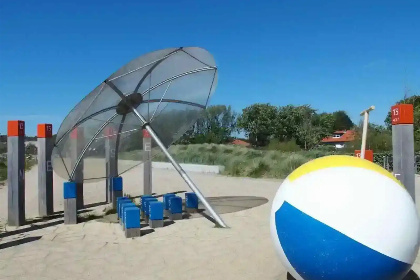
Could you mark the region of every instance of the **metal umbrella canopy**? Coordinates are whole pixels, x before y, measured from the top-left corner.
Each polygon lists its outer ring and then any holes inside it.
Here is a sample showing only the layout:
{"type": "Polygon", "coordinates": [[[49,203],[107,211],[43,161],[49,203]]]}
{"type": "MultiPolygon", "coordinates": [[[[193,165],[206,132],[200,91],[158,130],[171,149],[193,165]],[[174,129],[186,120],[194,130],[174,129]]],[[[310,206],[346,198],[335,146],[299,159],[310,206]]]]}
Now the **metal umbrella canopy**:
{"type": "Polygon", "coordinates": [[[98,86],[74,107],[62,123],[56,136],[52,158],[54,171],[61,177],[70,181],[89,181],[107,178],[105,156],[108,151],[114,153],[118,176],[141,164],[142,130],[146,129],[162,151],[192,190],[196,193],[207,209],[220,226],[227,227],[189,177],[166,149],[184,134],[200,117],[217,85],[217,69],[213,56],[206,50],[196,47],[182,47],[155,51],[136,58],[118,70],[98,86]]]}

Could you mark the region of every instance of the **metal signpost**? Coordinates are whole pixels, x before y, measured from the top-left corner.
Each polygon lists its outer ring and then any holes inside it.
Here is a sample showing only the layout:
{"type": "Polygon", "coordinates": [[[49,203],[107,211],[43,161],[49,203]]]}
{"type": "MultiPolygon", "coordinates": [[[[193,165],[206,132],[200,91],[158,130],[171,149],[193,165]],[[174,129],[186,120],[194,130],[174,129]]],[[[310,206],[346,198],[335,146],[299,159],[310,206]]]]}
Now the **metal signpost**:
{"type": "Polygon", "coordinates": [[[365,110],[360,113],[361,116],[364,116],[363,129],[362,140],[361,149],[360,158],[364,159],[365,158],[366,144],[367,134],[369,118],[369,112],[375,109],[375,106],[370,106],[369,108],[365,110]]]}
{"type": "Polygon", "coordinates": [[[152,158],[151,154],[152,140],[150,133],[145,129],[143,129],[143,151],[144,173],[144,185],[143,194],[146,195],[151,195],[152,193],[152,158]]]}
{"type": "Polygon", "coordinates": [[[8,190],[8,224],[11,226],[22,226],[25,222],[25,141],[25,123],[22,121],[8,121],[7,160],[8,190]]]}
{"type": "Polygon", "coordinates": [[[53,148],[52,129],[52,124],[39,124],[37,128],[38,146],[38,207],[40,216],[47,216],[53,214],[53,173],[51,160],[51,156],[53,148]]]}
{"type": "Polygon", "coordinates": [[[112,126],[107,126],[104,131],[105,141],[105,151],[106,173],[106,200],[109,204],[113,202],[113,178],[118,176],[118,167],[116,151],[115,149],[116,145],[117,133],[112,126]]]}
{"type": "Polygon", "coordinates": [[[76,199],[77,209],[81,209],[84,207],[83,192],[83,177],[84,162],[83,158],[78,159],[78,156],[83,150],[85,146],[84,139],[83,127],[77,127],[71,132],[70,136],[71,142],[70,141],[71,153],[71,160],[78,163],[73,165],[77,167],[76,168],[72,177],[73,179],[72,181],[76,183],[76,199]]]}
{"type": "Polygon", "coordinates": [[[415,202],[415,167],[414,144],[414,139],[413,124],[414,120],[413,113],[413,104],[399,104],[391,107],[392,132],[393,154],[393,172],[395,177],[401,181],[415,202]]]}

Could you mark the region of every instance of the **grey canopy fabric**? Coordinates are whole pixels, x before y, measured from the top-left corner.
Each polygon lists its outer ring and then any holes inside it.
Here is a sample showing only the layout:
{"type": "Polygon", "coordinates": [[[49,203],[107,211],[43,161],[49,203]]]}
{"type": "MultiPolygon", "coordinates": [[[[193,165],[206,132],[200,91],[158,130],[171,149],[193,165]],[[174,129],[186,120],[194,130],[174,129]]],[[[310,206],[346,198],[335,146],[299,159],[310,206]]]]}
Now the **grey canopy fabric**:
{"type": "Polygon", "coordinates": [[[106,178],[105,157],[105,152],[115,153],[118,160],[118,174],[121,174],[141,163],[142,137],[142,128],[144,124],[132,113],[131,108],[136,108],[157,134],[167,148],[178,139],[194,124],[208,104],[209,98],[216,88],[217,82],[217,68],[211,54],[202,48],[194,47],[164,49],[149,53],[133,60],[118,70],[86,96],[68,115],[62,123],[57,134],[52,158],[54,171],[61,177],[67,180],[73,180],[77,169],[83,169],[83,180],[92,180],[106,178]]]}

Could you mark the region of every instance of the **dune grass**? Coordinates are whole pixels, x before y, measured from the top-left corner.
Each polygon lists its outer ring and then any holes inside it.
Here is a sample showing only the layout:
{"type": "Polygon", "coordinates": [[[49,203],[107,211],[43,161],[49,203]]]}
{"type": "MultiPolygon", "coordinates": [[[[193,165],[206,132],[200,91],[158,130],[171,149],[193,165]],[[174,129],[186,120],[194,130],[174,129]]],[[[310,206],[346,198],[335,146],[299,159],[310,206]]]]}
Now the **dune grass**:
{"type": "MultiPolygon", "coordinates": [[[[202,144],[193,144],[189,145],[177,145],[171,146],[169,150],[176,160],[181,163],[187,163],[225,166],[224,175],[243,177],[264,178],[285,178],[295,169],[309,160],[330,154],[326,151],[306,151],[286,152],[271,150],[260,150],[230,145],[202,144]]],[[[120,155],[120,159],[132,159],[141,160],[141,151],[132,151],[120,155]]],[[[163,153],[158,149],[153,149],[153,161],[168,161],[163,153]]]]}

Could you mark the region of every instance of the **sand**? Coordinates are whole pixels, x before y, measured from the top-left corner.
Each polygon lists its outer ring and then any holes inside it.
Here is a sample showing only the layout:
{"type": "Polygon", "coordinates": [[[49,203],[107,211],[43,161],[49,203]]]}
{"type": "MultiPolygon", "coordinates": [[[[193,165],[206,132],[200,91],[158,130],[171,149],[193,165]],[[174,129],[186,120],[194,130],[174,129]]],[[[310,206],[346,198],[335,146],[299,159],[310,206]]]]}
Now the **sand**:
{"type": "MultiPolygon", "coordinates": [[[[0,233],[0,279],[169,279],[286,279],[286,273],[273,248],[269,227],[269,216],[272,200],[281,182],[277,180],[225,177],[220,175],[191,173],[189,174],[215,207],[230,228],[226,229],[215,228],[213,223],[201,216],[186,220],[179,221],[155,230],[143,228],[144,236],[132,239],[126,239],[119,225],[108,221],[113,219],[97,219],[75,225],[67,226],[62,224],[62,179],[54,176],[54,204],[57,217],[47,220],[29,219],[38,216],[37,185],[37,166],[26,173],[26,214],[30,224],[16,229],[2,228],[8,232],[0,233]]],[[[175,171],[153,169],[153,191],[157,194],[179,191],[190,191],[175,171]]],[[[98,214],[103,213],[105,196],[105,185],[102,181],[85,185],[84,195],[86,204],[91,206],[87,211],[98,214]]],[[[142,165],[123,175],[124,185],[124,192],[136,197],[142,194],[142,165]]],[[[5,224],[7,217],[7,186],[0,188],[0,223],[5,224]]],[[[414,272],[420,274],[420,259],[413,266],[414,272]]]]}

